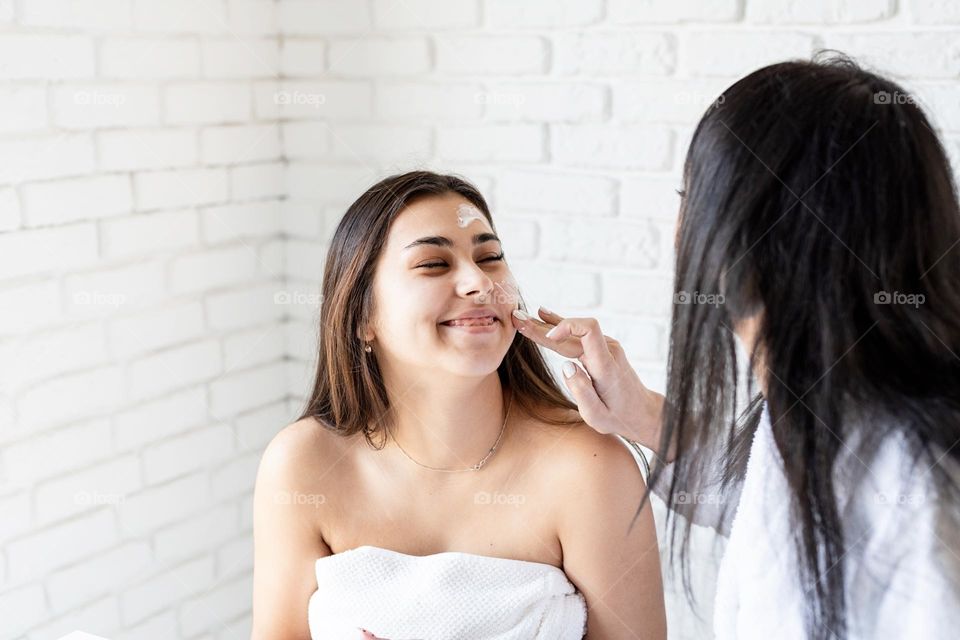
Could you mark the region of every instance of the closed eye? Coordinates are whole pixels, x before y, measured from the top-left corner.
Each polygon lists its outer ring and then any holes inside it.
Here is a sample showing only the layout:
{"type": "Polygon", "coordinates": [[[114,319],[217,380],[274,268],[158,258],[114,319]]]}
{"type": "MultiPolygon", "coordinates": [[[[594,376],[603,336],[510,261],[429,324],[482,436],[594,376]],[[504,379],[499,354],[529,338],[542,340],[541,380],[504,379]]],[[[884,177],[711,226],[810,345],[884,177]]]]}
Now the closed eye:
{"type": "MultiPolygon", "coordinates": [[[[419,265],[415,268],[439,268],[443,267],[448,266],[446,262],[442,262],[427,263],[419,265]]],[[[484,263],[495,261],[502,261],[504,257],[504,253],[500,253],[500,254],[493,256],[488,257],[480,260],[477,262],[484,263]]]]}

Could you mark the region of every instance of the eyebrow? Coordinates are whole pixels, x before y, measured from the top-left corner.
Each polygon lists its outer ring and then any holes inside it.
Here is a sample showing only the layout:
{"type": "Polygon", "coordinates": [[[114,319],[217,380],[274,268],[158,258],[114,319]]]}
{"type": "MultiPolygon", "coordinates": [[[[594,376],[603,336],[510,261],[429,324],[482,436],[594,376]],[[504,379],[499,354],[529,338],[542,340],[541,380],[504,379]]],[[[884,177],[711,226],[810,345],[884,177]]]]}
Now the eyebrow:
{"type": "MultiPolygon", "coordinates": [[[[449,247],[453,246],[453,242],[448,238],[440,236],[421,237],[405,247],[404,250],[423,245],[428,245],[444,247],[449,247]]],[[[495,234],[487,232],[474,235],[472,239],[473,245],[478,245],[490,241],[502,242],[495,234]]]]}

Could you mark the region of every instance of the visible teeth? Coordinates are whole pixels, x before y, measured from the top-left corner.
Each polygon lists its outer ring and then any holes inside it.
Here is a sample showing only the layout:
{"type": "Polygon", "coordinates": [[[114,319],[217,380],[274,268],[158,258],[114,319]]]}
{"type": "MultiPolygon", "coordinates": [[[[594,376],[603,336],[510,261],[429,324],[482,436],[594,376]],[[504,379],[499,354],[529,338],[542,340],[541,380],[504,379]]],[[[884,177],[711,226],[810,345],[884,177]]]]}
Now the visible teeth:
{"type": "Polygon", "coordinates": [[[485,318],[474,318],[458,320],[453,320],[443,323],[451,326],[484,326],[491,325],[497,320],[492,317],[487,317],[485,318]]]}

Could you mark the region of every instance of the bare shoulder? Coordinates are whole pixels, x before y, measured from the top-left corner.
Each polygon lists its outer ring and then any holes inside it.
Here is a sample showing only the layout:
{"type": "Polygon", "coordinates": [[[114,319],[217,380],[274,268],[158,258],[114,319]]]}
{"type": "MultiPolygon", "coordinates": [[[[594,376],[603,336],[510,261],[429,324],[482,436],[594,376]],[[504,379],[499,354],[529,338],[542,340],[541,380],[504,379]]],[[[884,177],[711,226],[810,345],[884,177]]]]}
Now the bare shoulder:
{"type": "Polygon", "coordinates": [[[646,487],[636,460],[626,444],[617,435],[600,433],[587,424],[576,410],[558,410],[555,415],[571,422],[570,426],[555,426],[543,421],[537,425],[538,436],[551,451],[550,457],[553,465],[561,477],[573,482],[580,482],[585,478],[615,482],[621,481],[636,484],[642,490],[646,487]]]}
{"type": "Polygon", "coordinates": [[[293,488],[316,488],[316,483],[322,478],[323,472],[343,457],[353,440],[332,432],[315,419],[308,417],[292,423],[282,428],[269,442],[261,458],[261,473],[265,473],[293,488]]]}

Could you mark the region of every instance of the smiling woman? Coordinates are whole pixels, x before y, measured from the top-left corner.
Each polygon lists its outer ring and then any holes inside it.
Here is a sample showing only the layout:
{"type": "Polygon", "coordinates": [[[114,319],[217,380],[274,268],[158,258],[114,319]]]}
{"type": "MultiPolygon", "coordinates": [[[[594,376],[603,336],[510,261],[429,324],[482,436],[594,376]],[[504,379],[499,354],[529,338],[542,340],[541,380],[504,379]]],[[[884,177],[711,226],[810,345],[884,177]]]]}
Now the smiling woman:
{"type": "Polygon", "coordinates": [[[370,188],[347,210],[331,242],[324,274],[318,364],[312,394],[299,420],[281,431],[268,446],[258,472],[255,499],[254,639],[360,638],[362,629],[391,640],[414,637],[532,639],[665,638],[665,619],[657,540],[650,505],[636,514],[646,486],[627,440],[590,429],[556,383],[536,345],[519,337],[510,317],[523,304],[485,200],[473,186],[458,177],[417,172],[391,177],[370,188]]]}

